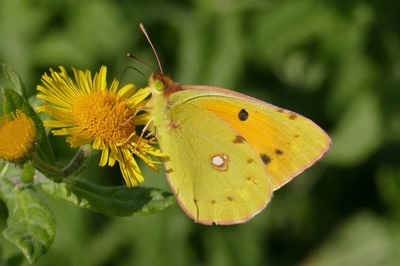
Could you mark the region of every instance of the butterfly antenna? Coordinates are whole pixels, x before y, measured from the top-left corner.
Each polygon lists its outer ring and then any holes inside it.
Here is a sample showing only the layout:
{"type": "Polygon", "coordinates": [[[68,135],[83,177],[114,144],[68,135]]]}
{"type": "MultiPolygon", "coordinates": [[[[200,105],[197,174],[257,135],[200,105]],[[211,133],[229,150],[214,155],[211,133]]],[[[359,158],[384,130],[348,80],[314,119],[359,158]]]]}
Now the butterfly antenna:
{"type": "MultiPolygon", "coordinates": [[[[121,76],[120,80],[122,80],[126,73],[128,69],[132,69],[136,71],[136,72],[140,74],[146,78],[148,77],[141,71],[135,67],[131,66],[130,66],[126,68],[123,72],[121,76]]],[[[129,56],[129,53],[128,55],[131,59],[132,57],[129,56]]]]}
{"type": "MultiPolygon", "coordinates": [[[[130,53],[127,53],[127,57],[128,57],[141,63],[147,66],[153,70],[153,71],[157,72],[157,68],[156,70],[154,67],[143,60],[134,55],[130,53]]],[[[133,69],[137,70],[136,68],[132,67],[133,69]]],[[[138,72],[142,73],[139,71],[138,71],[138,72]]]]}
{"type": "Polygon", "coordinates": [[[144,25],[141,22],[140,25],[139,25],[142,31],[146,38],[152,49],[154,54],[157,61],[160,72],[160,74],[163,74],[163,72],[159,57],[154,46],[151,41],[147,32],[145,29],[144,25]]]}

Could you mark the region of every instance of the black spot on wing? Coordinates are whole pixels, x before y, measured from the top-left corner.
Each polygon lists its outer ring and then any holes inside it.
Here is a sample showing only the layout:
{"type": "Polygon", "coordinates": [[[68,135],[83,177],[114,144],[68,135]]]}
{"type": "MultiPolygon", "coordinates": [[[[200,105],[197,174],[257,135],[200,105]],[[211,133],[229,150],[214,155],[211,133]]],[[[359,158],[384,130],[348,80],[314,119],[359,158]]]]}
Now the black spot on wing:
{"type": "Polygon", "coordinates": [[[283,151],[279,149],[275,149],[275,154],[278,155],[283,155],[283,151]]]}
{"type": "Polygon", "coordinates": [[[271,162],[271,158],[265,154],[260,154],[260,157],[265,165],[267,165],[271,162]]]}
{"type": "Polygon", "coordinates": [[[238,117],[240,121],[246,121],[248,119],[249,115],[249,114],[245,109],[241,109],[238,114],[238,117]]]}

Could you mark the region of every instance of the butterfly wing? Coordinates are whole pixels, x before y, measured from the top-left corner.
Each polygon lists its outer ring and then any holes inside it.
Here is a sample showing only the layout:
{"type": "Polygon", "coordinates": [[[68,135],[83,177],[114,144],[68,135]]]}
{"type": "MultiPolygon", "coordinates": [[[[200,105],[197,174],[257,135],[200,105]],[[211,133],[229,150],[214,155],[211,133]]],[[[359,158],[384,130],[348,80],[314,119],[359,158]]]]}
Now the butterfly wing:
{"type": "Polygon", "coordinates": [[[193,104],[191,100],[183,101],[178,104],[174,104],[175,98],[179,93],[175,93],[170,99],[171,107],[163,112],[163,116],[156,125],[157,138],[161,148],[168,157],[165,161],[165,165],[170,185],[177,197],[178,201],[186,213],[197,222],[205,224],[230,224],[246,222],[265,207],[271,198],[272,190],[270,179],[258,154],[235,129],[217,116],[201,106],[193,104]]]}
{"type": "MultiPolygon", "coordinates": [[[[246,142],[252,147],[258,157],[262,159],[263,164],[272,182],[273,190],[276,190],[319,160],[330,148],[331,144],[331,140],[327,134],[318,126],[310,120],[298,114],[275,106],[245,95],[228,90],[214,87],[202,86],[184,86],[181,92],[174,94],[174,104],[179,106],[181,103],[188,102],[212,113],[227,125],[235,130],[237,136],[243,137],[246,142]]],[[[204,132],[209,139],[211,137],[208,133],[204,132]]]]}

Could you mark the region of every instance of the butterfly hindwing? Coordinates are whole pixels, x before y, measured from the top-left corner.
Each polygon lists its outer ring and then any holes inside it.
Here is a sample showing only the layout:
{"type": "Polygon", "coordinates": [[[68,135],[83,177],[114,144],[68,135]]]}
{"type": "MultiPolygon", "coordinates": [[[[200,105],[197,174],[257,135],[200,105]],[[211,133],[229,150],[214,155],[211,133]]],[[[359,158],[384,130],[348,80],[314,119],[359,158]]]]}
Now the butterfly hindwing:
{"type": "Polygon", "coordinates": [[[157,127],[157,137],[162,149],[167,155],[165,164],[169,182],[177,197],[180,204],[188,215],[198,222],[206,224],[228,224],[244,222],[248,220],[263,209],[271,198],[272,190],[270,179],[267,175],[263,162],[259,155],[246,141],[239,132],[217,116],[206,109],[193,103],[190,99],[175,104],[175,98],[180,92],[174,94],[170,99],[173,104],[164,115],[165,123],[157,127]]]}

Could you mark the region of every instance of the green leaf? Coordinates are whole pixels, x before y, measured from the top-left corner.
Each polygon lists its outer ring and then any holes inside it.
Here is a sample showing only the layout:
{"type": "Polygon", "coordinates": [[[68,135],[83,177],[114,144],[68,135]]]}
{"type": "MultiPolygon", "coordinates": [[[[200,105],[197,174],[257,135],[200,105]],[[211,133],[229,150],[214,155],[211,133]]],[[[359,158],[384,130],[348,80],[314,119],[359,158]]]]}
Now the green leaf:
{"type": "Polygon", "coordinates": [[[157,189],[152,188],[138,187],[131,189],[122,186],[114,187],[102,186],[84,181],[79,179],[75,179],[73,184],[65,183],[58,184],[53,182],[47,182],[42,184],[43,190],[57,198],[63,199],[83,208],[89,209],[96,212],[111,216],[147,215],[159,212],[167,208],[172,205],[176,204],[176,199],[173,194],[157,189]]]}
{"type": "Polygon", "coordinates": [[[7,222],[8,227],[3,232],[4,237],[18,247],[22,252],[30,264],[34,262],[48,251],[54,239],[56,231],[56,222],[51,211],[39,196],[36,191],[29,187],[20,187],[13,184],[10,180],[3,178],[0,187],[1,196],[5,203],[8,209],[9,215],[7,222]]]}
{"type": "Polygon", "coordinates": [[[54,164],[54,155],[41,120],[37,113],[34,110],[27,100],[24,100],[18,93],[13,90],[5,88],[2,88],[1,91],[3,95],[3,109],[4,113],[9,113],[14,112],[18,109],[25,113],[29,117],[33,120],[36,126],[37,130],[37,134],[38,152],[41,159],[50,164],[54,164]]]}
{"type": "Polygon", "coordinates": [[[9,66],[5,64],[1,63],[0,65],[10,85],[11,89],[18,93],[20,95],[26,100],[28,99],[28,98],[25,87],[21,79],[17,73],[9,66]]]}
{"type": "Polygon", "coordinates": [[[320,243],[312,255],[300,264],[313,266],[318,265],[332,266],[337,265],[398,265],[399,260],[398,243],[397,236],[390,231],[385,221],[371,213],[365,212],[354,215],[346,221],[342,221],[341,225],[328,237],[325,242],[320,243]]]}
{"type": "Polygon", "coordinates": [[[368,92],[366,92],[357,97],[348,108],[345,114],[341,118],[331,136],[333,140],[333,147],[326,159],[333,163],[343,165],[356,165],[375,152],[380,146],[384,140],[383,121],[379,109],[379,102],[375,95],[368,92]]]}

